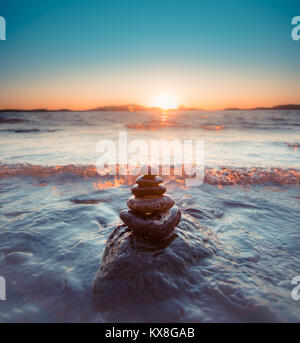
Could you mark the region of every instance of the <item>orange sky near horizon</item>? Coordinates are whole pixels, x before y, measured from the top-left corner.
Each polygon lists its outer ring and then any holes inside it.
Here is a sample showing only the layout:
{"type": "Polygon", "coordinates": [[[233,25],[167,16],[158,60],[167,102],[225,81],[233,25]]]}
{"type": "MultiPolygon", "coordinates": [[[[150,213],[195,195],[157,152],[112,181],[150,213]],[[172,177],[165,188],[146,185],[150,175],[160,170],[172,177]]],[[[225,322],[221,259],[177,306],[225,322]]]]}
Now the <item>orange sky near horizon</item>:
{"type": "Polygon", "coordinates": [[[30,109],[39,108],[56,109],[65,108],[73,110],[82,110],[111,105],[136,104],[149,107],[155,105],[156,99],[160,97],[169,96],[178,104],[188,107],[194,107],[209,110],[216,110],[230,107],[249,108],[261,106],[268,107],[283,104],[300,103],[300,81],[297,74],[292,70],[274,70],[274,65],[266,65],[260,66],[249,64],[244,66],[228,64],[224,67],[214,62],[208,63],[197,66],[179,65],[175,63],[167,65],[145,64],[128,65],[126,69],[122,64],[118,67],[112,66],[105,69],[100,65],[74,66],[37,69],[33,74],[27,71],[20,73],[15,72],[6,82],[0,85],[0,109],[13,108],[30,109]]]}
{"type": "Polygon", "coordinates": [[[25,76],[9,82],[1,92],[0,108],[29,109],[39,108],[56,109],[65,108],[73,110],[82,110],[111,105],[137,104],[149,107],[155,106],[157,98],[171,97],[175,103],[188,107],[194,107],[207,110],[217,110],[229,107],[250,108],[260,106],[268,107],[283,104],[300,104],[299,87],[299,81],[292,75],[270,74],[261,76],[259,72],[243,71],[217,71],[213,72],[197,70],[193,73],[170,73],[163,71],[157,73],[133,71],[135,73],[114,73],[100,76],[96,73],[60,73],[33,78],[25,76]]]}

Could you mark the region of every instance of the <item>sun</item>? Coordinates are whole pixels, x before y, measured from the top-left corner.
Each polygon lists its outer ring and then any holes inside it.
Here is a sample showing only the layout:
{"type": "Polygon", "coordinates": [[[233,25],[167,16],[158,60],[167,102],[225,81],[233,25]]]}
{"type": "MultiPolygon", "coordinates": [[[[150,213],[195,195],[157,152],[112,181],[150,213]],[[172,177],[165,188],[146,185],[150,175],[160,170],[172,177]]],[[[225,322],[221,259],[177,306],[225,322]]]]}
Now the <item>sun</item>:
{"type": "Polygon", "coordinates": [[[156,98],[152,105],[153,107],[157,107],[164,110],[177,109],[179,105],[175,98],[169,95],[161,95],[156,98]]]}

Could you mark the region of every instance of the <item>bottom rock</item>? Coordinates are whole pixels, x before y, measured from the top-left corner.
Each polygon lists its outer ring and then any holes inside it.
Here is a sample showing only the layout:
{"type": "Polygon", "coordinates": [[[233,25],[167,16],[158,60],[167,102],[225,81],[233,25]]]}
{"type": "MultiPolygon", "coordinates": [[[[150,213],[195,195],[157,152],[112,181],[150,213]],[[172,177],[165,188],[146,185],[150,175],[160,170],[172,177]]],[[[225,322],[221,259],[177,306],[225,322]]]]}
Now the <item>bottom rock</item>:
{"type": "Polygon", "coordinates": [[[120,217],[124,223],[128,225],[135,233],[144,237],[148,237],[154,239],[160,239],[168,237],[173,231],[175,227],[179,222],[181,217],[181,211],[175,206],[165,213],[148,215],[133,213],[129,210],[124,210],[120,212],[120,217]]]}
{"type": "Polygon", "coordinates": [[[179,316],[177,301],[180,297],[194,297],[196,286],[199,282],[199,274],[196,279],[194,268],[206,263],[206,258],[213,255],[216,251],[216,237],[207,229],[200,226],[198,222],[188,215],[183,215],[179,224],[167,239],[154,242],[146,240],[137,235],[125,225],[116,227],[108,238],[101,265],[93,283],[94,299],[96,306],[108,320],[124,321],[133,320],[138,321],[139,313],[149,320],[158,320],[159,316],[165,315],[165,311],[169,311],[169,320],[174,316],[179,316]],[[145,315],[148,310],[149,314],[145,315]]]}

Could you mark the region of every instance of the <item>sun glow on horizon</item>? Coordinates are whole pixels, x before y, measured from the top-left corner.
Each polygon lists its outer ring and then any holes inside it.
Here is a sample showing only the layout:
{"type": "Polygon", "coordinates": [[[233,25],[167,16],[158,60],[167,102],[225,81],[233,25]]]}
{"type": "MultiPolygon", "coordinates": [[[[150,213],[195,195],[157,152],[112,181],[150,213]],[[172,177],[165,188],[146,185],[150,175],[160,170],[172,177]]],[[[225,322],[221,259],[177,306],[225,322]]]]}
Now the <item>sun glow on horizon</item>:
{"type": "Polygon", "coordinates": [[[156,98],[156,99],[152,104],[153,107],[157,107],[162,109],[165,110],[176,109],[180,106],[179,105],[178,101],[173,97],[169,95],[161,95],[156,98]]]}

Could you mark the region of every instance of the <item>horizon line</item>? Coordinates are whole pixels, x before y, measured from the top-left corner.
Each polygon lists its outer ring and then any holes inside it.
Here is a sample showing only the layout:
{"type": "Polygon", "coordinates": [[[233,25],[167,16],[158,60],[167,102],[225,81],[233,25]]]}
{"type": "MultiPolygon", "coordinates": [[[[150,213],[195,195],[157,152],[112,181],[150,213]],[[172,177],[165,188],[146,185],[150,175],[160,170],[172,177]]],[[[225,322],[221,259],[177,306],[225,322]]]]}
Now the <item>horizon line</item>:
{"type": "Polygon", "coordinates": [[[186,107],[182,105],[175,108],[166,109],[158,107],[152,106],[147,107],[142,105],[134,104],[124,104],[122,105],[106,105],[93,108],[83,109],[57,108],[52,109],[50,108],[0,108],[0,112],[27,112],[25,111],[34,112],[54,112],[58,111],[63,112],[82,112],[113,111],[127,111],[131,112],[142,111],[197,111],[224,111],[229,110],[233,111],[244,110],[283,110],[300,109],[300,104],[282,104],[271,106],[259,106],[248,108],[230,107],[215,109],[207,109],[195,107],[186,107]]]}

